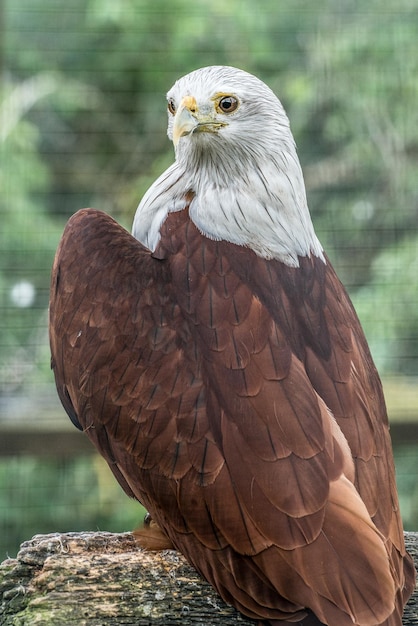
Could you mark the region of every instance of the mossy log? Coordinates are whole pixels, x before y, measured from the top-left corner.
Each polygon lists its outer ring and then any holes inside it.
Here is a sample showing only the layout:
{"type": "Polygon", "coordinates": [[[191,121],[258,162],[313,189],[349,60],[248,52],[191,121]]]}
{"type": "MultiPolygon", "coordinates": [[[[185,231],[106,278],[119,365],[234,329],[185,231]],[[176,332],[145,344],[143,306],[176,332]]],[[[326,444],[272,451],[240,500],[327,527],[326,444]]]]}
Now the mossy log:
{"type": "MultiPolygon", "coordinates": [[[[124,626],[192,626],[196,625],[217,626],[254,626],[254,622],[245,618],[223,602],[206,582],[191,568],[180,554],[173,551],[145,552],[137,546],[131,533],[118,534],[95,532],[40,535],[22,544],[16,559],[7,559],[0,567],[0,626],[124,626]]],[[[418,593],[411,598],[405,611],[403,626],[418,625],[418,593]]],[[[407,546],[417,565],[418,557],[418,533],[406,533],[407,546]]]]}

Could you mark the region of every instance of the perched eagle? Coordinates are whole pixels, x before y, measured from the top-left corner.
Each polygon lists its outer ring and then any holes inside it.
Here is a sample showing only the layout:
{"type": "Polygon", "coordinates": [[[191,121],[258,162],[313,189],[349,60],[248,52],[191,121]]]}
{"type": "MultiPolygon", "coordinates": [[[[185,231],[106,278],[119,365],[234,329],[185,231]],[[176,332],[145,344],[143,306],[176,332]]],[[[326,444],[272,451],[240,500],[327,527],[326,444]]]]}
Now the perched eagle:
{"type": "Polygon", "coordinates": [[[53,266],[50,309],[50,336],[53,368],[60,399],[75,425],[84,430],[108,463],[126,493],[142,502],[169,541],[210,582],[226,602],[260,623],[344,626],[400,626],[403,608],[414,586],[414,567],[404,547],[387,417],[380,381],[352,304],[315,235],[307,205],[303,177],[286,114],[274,93],[256,77],[232,67],[215,66],[199,69],[178,80],[168,94],[168,134],[175,146],[176,162],[155,181],[138,207],[131,235],[101,211],[81,210],[68,221],[53,266]]]}

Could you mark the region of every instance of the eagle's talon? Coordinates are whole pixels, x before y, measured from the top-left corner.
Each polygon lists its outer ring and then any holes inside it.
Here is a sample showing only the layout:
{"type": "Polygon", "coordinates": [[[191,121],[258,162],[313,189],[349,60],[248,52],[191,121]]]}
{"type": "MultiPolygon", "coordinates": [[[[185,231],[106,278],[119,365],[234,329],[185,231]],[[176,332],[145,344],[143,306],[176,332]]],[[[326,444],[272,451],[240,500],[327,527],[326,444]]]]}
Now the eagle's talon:
{"type": "Polygon", "coordinates": [[[166,534],[156,522],[152,518],[151,514],[147,512],[144,518],[142,527],[135,529],[133,533],[136,543],[143,549],[149,551],[158,551],[170,549],[175,549],[171,541],[166,534]]]}

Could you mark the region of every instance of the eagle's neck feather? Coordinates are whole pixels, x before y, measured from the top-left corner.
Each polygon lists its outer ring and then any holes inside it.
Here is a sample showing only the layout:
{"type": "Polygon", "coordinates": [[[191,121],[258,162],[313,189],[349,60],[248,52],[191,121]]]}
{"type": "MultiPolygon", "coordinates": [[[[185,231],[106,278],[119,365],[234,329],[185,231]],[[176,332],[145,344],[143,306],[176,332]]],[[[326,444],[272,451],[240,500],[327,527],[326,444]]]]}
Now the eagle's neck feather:
{"type": "Polygon", "coordinates": [[[179,159],[158,178],[145,195],[136,212],[132,234],[151,250],[155,250],[160,238],[160,227],[169,212],[181,210],[188,206],[191,219],[204,235],[214,240],[224,240],[253,249],[256,254],[267,259],[277,259],[295,268],[299,265],[298,257],[314,255],[324,259],[322,247],[315,234],[308,209],[302,172],[294,147],[290,144],[289,149],[273,152],[268,160],[248,154],[246,159],[225,159],[217,152],[216,157],[207,153],[187,159],[179,159]]]}

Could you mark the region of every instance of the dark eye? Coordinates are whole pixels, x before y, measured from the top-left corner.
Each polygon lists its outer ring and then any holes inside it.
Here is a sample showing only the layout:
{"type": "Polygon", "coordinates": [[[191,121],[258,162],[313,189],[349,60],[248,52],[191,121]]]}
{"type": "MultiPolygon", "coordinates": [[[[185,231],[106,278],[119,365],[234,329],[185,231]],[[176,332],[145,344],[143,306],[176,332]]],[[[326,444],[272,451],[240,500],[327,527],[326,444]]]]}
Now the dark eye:
{"type": "Polygon", "coordinates": [[[168,109],[171,114],[174,115],[176,111],[176,107],[173,99],[171,97],[168,101],[168,109]]]}
{"type": "Polygon", "coordinates": [[[238,99],[232,96],[227,96],[225,97],[224,97],[219,100],[218,107],[222,112],[227,113],[231,113],[236,110],[238,106],[238,99]]]}

